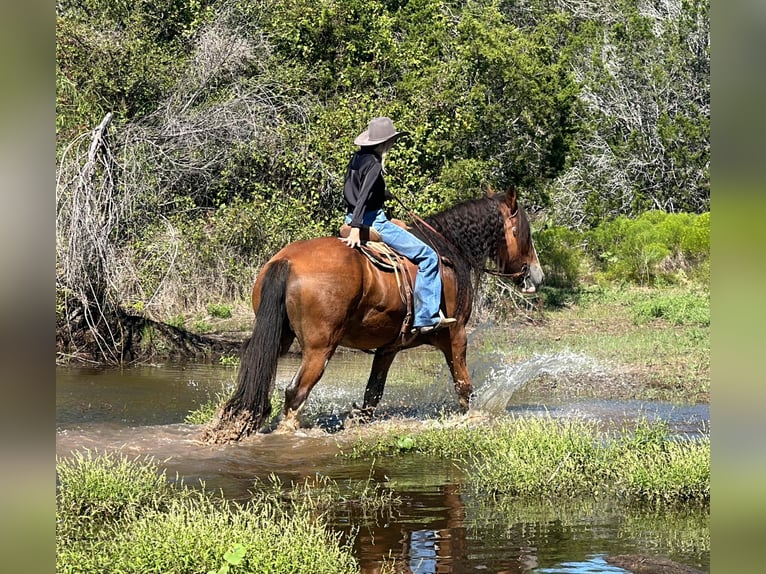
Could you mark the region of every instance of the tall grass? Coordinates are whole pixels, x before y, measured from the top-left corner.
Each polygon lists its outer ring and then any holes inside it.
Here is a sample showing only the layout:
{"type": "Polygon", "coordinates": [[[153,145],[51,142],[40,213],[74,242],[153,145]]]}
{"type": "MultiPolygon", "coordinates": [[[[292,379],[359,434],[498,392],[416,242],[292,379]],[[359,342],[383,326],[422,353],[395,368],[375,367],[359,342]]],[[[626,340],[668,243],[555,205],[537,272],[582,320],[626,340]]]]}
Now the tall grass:
{"type": "Polygon", "coordinates": [[[373,443],[360,440],[345,454],[351,457],[398,455],[416,452],[455,459],[465,471],[471,485],[480,492],[535,497],[566,497],[577,496],[616,497],[639,503],[709,503],[710,465],[710,437],[691,440],[673,437],[664,423],[641,422],[634,429],[624,429],[616,435],[602,430],[593,422],[577,420],[557,420],[549,417],[507,418],[499,420],[490,427],[444,426],[430,428],[417,433],[394,433],[380,437],[373,443]]]}
{"type": "Polygon", "coordinates": [[[170,485],[152,461],[131,460],[121,455],[93,455],[89,453],[57,461],[59,485],[57,501],[57,573],[135,573],[192,574],[216,571],[224,562],[224,556],[236,545],[245,551],[242,561],[236,565],[236,572],[262,574],[292,572],[339,574],[358,572],[350,545],[327,527],[322,513],[307,499],[295,496],[283,499],[276,490],[265,490],[248,502],[240,504],[217,497],[206,491],[170,485]]]}

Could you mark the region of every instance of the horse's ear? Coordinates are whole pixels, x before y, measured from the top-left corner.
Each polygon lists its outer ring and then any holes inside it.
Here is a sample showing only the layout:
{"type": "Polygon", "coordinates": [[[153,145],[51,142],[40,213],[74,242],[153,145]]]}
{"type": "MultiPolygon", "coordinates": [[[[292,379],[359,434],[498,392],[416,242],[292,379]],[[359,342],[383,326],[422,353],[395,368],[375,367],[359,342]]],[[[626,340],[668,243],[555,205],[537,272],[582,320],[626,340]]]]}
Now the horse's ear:
{"type": "Polygon", "coordinates": [[[511,214],[514,215],[516,214],[518,208],[517,203],[517,195],[515,187],[512,187],[506,194],[505,200],[511,214]]]}

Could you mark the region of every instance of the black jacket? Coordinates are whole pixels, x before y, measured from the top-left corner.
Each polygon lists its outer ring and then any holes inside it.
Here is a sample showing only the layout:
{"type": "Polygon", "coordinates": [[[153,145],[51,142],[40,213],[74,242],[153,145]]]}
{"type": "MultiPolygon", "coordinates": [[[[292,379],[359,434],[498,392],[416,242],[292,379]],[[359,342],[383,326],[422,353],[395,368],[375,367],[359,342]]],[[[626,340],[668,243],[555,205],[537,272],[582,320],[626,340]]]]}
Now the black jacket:
{"type": "Polygon", "coordinates": [[[348,212],[352,214],[351,227],[361,227],[364,212],[377,210],[383,207],[385,200],[393,198],[387,191],[382,172],[381,158],[375,154],[372,147],[363,147],[353,155],[348,166],[344,186],[344,195],[348,212]]]}

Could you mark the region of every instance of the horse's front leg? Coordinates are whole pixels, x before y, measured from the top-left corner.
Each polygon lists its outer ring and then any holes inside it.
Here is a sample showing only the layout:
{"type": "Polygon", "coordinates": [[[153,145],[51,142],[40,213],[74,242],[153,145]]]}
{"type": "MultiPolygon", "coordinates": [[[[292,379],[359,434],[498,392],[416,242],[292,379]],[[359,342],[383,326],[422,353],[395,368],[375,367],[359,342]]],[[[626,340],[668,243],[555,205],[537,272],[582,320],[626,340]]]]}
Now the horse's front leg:
{"type": "Polygon", "coordinates": [[[467,341],[467,334],[463,327],[456,326],[437,334],[435,344],[443,353],[450,369],[460,408],[462,412],[467,412],[473,389],[466,363],[467,341]]]}

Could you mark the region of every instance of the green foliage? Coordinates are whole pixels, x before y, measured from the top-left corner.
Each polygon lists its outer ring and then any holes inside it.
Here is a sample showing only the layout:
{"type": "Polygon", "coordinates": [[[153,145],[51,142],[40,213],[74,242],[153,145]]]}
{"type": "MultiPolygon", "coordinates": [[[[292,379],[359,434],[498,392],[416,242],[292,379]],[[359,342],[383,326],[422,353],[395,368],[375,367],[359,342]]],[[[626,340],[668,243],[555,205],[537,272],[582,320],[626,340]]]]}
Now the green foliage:
{"type": "Polygon", "coordinates": [[[675,211],[702,212],[710,209],[710,77],[709,0],[690,0],[681,3],[679,12],[625,0],[599,4],[599,13],[578,18],[573,64],[582,87],[582,124],[568,158],[568,169],[550,187],[558,223],[593,227],[600,221],[622,215],[634,217],[648,209],[675,211]]]}
{"type": "MultiPolygon", "coordinates": [[[[162,302],[167,309],[176,304],[177,311],[203,310],[215,317],[224,318],[231,313],[231,306],[223,303],[206,303],[213,296],[230,301],[247,298],[259,267],[272,255],[290,241],[323,235],[322,229],[298,202],[257,195],[250,200],[238,199],[204,211],[204,216],[189,218],[187,212],[180,212],[170,219],[149,227],[128,247],[127,254],[138,266],[129,289],[141,296],[162,302]]],[[[192,328],[200,333],[212,328],[206,320],[198,317],[192,328]]],[[[183,325],[182,316],[175,313],[174,318],[183,325]]]]}
{"type": "Polygon", "coordinates": [[[216,397],[205,402],[195,409],[189,411],[184,418],[184,422],[188,424],[193,424],[202,425],[210,423],[214,418],[218,411],[228,398],[228,395],[219,392],[216,397]]]}
{"type": "Polygon", "coordinates": [[[342,544],[338,533],[332,533],[308,501],[292,496],[287,504],[279,491],[264,494],[243,504],[226,501],[205,491],[193,491],[185,487],[171,488],[154,464],[147,462],[115,465],[115,459],[102,460],[98,457],[81,458],[75,465],[57,462],[58,486],[56,571],[64,573],[141,572],[206,573],[224,561],[217,571],[268,574],[288,572],[310,572],[320,574],[340,574],[358,572],[349,541],[342,544]],[[118,490],[109,486],[107,496],[100,495],[106,484],[118,484],[118,490]],[[110,470],[119,470],[116,478],[110,477],[110,470]],[[107,511],[93,513],[94,507],[107,511]]]}
{"type": "Polygon", "coordinates": [[[195,29],[211,3],[206,0],[187,2],[176,0],[141,0],[137,2],[126,2],[119,0],[65,0],[57,3],[56,105],[57,134],[67,140],[74,136],[92,129],[108,111],[116,112],[121,121],[138,118],[154,110],[159,100],[172,84],[178,65],[184,61],[186,39],[195,29]]]}
{"type": "Polygon", "coordinates": [[[676,282],[683,278],[685,270],[693,264],[699,264],[709,259],[709,244],[710,224],[709,213],[700,215],[685,213],[672,214],[658,211],[648,211],[633,219],[622,216],[602,224],[589,233],[587,250],[594,258],[607,279],[637,282],[641,284],[656,284],[660,282],[676,282]]]}
{"type": "MultiPolygon", "coordinates": [[[[335,233],[344,211],[341,189],[354,138],[374,115],[388,115],[407,133],[387,160],[388,186],[412,211],[425,216],[480,194],[490,185],[501,191],[516,184],[530,213],[547,207],[557,225],[538,233],[538,246],[551,288],[570,289],[583,273],[581,244],[595,257],[604,281],[681,282],[683,272],[704,283],[709,277],[709,218],[661,223],[641,219],[636,228],[617,222],[582,241],[564,228],[591,228],[620,216],[635,217],[650,208],[697,213],[709,210],[709,0],[684,0],[679,13],[645,10],[636,2],[622,0],[583,12],[581,3],[475,1],[283,0],[139,0],[67,0],[57,3],[57,63],[56,92],[58,158],[75,137],[92,129],[108,111],[116,112],[112,132],[119,172],[115,180],[128,191],[139,187],[153,191],[139,202],[130,195],[131,216],[116,238],[118,267],[131,270],[121,288],[124,299],[162,308],[164,314],[203,308],[208,300],[245,298],[258,267],[288,241],[335,233]],[[206,134],[192,147],[175,152],[163,146],[192,132],[206,134]],[[242,48],[241,62],[231,67],[215,45],[242,48]],[[241,125],[255,126],[248,136],[230,143],[222,135],[241,125]],[[149,134],[132,147],[120,147],[124,134],[144,130],[149,134]],[[208,115],[221,121],[200,129],[193,121],[208,115]],[[222,149],[206,162],[207,152],[222,149]]],[[[392,214],[407,219],[407,210],[393,203],[392,214]]]]}
{"type": "Polygon", "coordinates": [[[415,442],[412,436],[408,435],[400,438],[397,442],[397,446],[400,450],[405,451],[411,450],[415,447],[415,442]]]}
{"type": "Polygon", "coordinates": [[[550,287],[567,288],[574,288],[578,283],[581,273],[580,268],[584,260],[585,255],[582,246],[583,238],[581,234],[563,227],[552,226],[541,230],[534,235],[534,243],[545,274],[545,285],[550,287]]]}
{"type": "Polygon", "coordinates": [[[224,563],[217,571],[214,570],[207,573],[210,574],[228,574],[230,570],[231,566],[236,566],[240,564],[244,558],[246,551],[245,547],[240,544],[236,543],[223,555],[224,563]]]}
{"type": "Polygon", "coordinates": [[[240,364],[240,360],[239,356],[235,355],[222,355],[219,361],[222,366],[231,366],[238,367],[240,364]]]}
{"type": "Polygon", "coordinates": [[[232,311],[231,306],[223,303],[208,303],[207,308],[208,313],[213,317],[222,319],[231,318],[232,316],[232,311]]]}
{"type": "Polygon", "coordinates": [[[192,330],[197,333],[207,333],[212,331],[213,329],[212,325],[204,318],[199,317],[192,323],[192,330]]]}
{"type": "Polygon", "coordinates": [[[169,318],[166,322],[169,325],[181,329],[185,328],[185,322],[186,320],[184,316],[180,314],[178,314],[169,318]]]}

